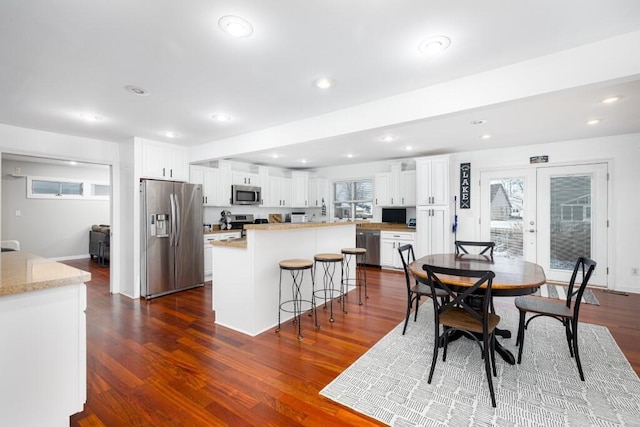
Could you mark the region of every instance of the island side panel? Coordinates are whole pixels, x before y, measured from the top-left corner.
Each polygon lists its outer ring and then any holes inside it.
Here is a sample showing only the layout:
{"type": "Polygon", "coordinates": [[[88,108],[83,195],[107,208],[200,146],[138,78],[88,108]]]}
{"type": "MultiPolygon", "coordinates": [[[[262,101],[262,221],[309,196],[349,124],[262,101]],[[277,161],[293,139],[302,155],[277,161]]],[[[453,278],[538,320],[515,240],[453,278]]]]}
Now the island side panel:
{"type": "Polygon", "coordinates": [[[3,368],[0,377],[0,425],[68,425],[70,415],[83,411],[86,398],[86,286],[82,283],[0,297],[0,339],[4,344],[0,358],[3,368]]]}
{"type": "Polygon", "coordinates": [[[253,252],[249,247],[243,248],[224,246],[213,246],[212,251],[212,306],[215,313],[215,323],[249,335],[255,335],[253,324],[254,298],[254,283],[253,252]]]}
{"type": "MultiPolygon", "coordinates": [[[[213,307],[216,313],[216,323],[253,336],[276,327],[278,322],[278,312],[279,262],[285,259],[300,258],[312,260],[316,253],[327,252],[340,253],[342,247],[355,247],[355,224],[343,224],[323,227],[311,227],[247,229],[247,249],[214,246],[213,255],[213,307]]],[[[291,298],[291,280],[289,272],[283,272],[282,299],[287,300],[291,298]]],[[[311,271],[305,271],[302,292],[305,299],[311,299],[311,271]]],[[[283,312],[281,316],[281,323],[291,318],[292,314],[283,312]]],[[[312,320],[303,319],[303,327],[313,325],[312,320]]],[[[340,281],[340,272],[337,268],[335,279],[340,281]]]]}
{"type": "MultiPolygon", "coordinates": [[[[256,256],[255,261],[256,280],[255,307],[255,320],[256,334],[269,329],[275,330],[278,322],[279,300],[279,287],[280,273],[279,262],[288,259],[305,259],[312,260],[315,253],[317,229],[311,228],[298,228],[300,229],[264,231],[256,230],[254,236],[256,256]]],[[[282,301],[291,300],[292,296],[291,275],[289,271],[282,271],[282,301]]],[[[311,300],[312,279],[311,270],[305,270],[301,287],[302,299],[311,300]]],[[[292,313],[281,312],[281,322],[285,322],[293,317],[292,313]]],[[[303,321],[303,326],[312,325],[311,321],[305,317],[303,321]]]]}
{"type": "MultiPolygon", "coordinates": [[[[316,246],[315,253],[332,253],[341,254],[342,248],[354,248],[356,244],[356,231],[355,224],[350,223],[338,226],[328,227],[317,234],[316,241],[316,246]]],[[[315,273],[316,277],[317,288],[321,288],[324,273],[321,265],[319,265],[315,273]]],[[[339,287],[341,276],[341,265],[337,264],[335,269],[334,280],[337,289],[339,287]]],[[[350,268],[349,277],[355,277],[355,260],[350,263],[350,268]]]]}

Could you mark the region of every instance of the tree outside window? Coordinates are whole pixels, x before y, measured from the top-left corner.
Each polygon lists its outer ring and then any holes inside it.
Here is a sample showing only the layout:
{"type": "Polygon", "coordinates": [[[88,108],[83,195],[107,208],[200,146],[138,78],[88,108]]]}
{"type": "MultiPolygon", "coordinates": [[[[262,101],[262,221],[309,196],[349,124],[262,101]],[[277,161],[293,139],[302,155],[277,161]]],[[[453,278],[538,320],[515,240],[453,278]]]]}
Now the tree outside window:
{"type": "Polygon", "coordinates": [[[334,204],[334,217],[343,220],[355,220],[368,219],[373,217],[373,180],[369,179],[362,180],[340,181],[333,183],[334,204]]]}

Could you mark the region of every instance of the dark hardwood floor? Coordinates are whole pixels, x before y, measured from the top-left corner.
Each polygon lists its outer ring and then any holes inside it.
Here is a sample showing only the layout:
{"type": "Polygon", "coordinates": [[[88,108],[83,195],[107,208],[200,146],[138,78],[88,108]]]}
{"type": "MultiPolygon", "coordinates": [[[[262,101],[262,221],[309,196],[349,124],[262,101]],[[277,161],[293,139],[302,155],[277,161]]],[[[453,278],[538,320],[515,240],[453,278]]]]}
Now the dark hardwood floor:
{"type": "MultiPolygon", "coordinates": [[[[109,268],[100,268],[95,260],[85,259],[65,263],[92,272],[92,281],[88,283],[87,334],[87,401],[84,411],[71,417],[71,426],[165,426],[258,425],[262,426],[375,425],[379,423],[320,396],[319,391],[393,328],[403,319],[406,301],[404,277],[401,273],[368,269],[369,298],[363,306],[357,305],[357,297],[350,296],[347,316],[337,311],[335,324],[329,323],[327,313],[319,309],[322,328],[315,332],[310,317],[303,320],[304,341],[297,341],[293,323],[287,322],[278,336],[271,330],[252,338],[214,324],[214,314],[211,309],[211,285],[155,299],[150,302],[109,294],[109,268]]],[[[640,374],[640,295],[621,296],[595,290],[600,306],[582,305],[581,321],[607,326],[636,372],[640,374]]],[[[497,309],[514,304],[510,298],[498,298],[496,302],[497,309]]]]}

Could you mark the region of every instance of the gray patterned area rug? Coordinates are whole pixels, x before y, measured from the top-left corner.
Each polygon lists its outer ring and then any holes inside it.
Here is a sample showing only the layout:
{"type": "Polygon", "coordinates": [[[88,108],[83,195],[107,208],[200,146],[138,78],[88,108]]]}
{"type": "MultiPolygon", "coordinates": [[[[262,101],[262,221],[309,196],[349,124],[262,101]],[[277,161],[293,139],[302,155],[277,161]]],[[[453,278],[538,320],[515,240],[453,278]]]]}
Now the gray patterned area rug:
{"type": "MultiPolygon", "coordinates": [[[[532,295],[557,299],[566,300],[567,287],[560,285],[544,284],[532,295]]],[[[600,305],[599,302],[593,292],[589,289],[585,289],[582,298],[582,302],[595,305],[600,305]]],[[[572,298],[575,299],[576,297],[572,298]]]]}
{"type": "MultiPolygon", "coordinates": [[[[402,335],[402,322],[321,391],[321,395],[389,425],[402,427],[415,426],[510,426],[640,426],[640,381],[606,327],[581,323],[579,329],[580,351],[586,382],[580,381],[575,362],[570,356],[561,324],[553,319],[539,318],[531,323],[527,332],[521,365],[508,365],[497,355],[498,376],[494,378],[497,408],[491,407],[488,387],[478,345],[466,338],[450,343],[446,363],[439,357],[432,384],[427,383],[433,346],[432,307],[429,301],[421,306],[417,323],[411,317],[406,335],[402,335]]],[[[517,330],[517,310],[500,310],[501,327],[512,331],[514,337],[517,330]]],[[[507,339],[497,338],[516,355],[515,338],[507,339]]]]}

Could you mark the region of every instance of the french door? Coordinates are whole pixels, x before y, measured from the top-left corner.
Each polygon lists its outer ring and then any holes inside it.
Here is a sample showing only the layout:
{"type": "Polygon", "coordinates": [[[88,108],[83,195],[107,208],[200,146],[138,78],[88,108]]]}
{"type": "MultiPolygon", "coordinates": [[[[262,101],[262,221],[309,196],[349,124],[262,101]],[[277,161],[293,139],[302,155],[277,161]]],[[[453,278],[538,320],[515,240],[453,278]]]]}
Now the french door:
{"type": "Polygon", "coordinates": [[[481,238],[497,242],[495,256],[514,257],[537,263],[543,267],[548,280],[567,282],[570,278],[577,256],[587,256],[599,263],[589,284],[607,286],[607,256],[608,252],[607,213],[608,202],[607,177],[608,168],[606,163],[481,172],[481,238]]]}

